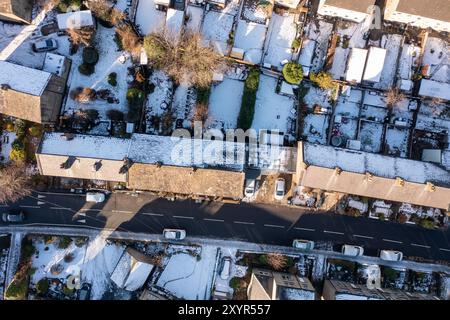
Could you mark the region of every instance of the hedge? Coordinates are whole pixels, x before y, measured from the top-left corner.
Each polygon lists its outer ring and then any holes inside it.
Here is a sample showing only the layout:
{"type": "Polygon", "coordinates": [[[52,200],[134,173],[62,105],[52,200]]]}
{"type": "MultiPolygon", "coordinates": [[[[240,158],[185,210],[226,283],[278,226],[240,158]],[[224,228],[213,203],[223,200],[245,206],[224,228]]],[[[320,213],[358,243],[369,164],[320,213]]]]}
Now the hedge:
{"type": "Polygon", "coordinates": [[[115,87],[116,85],[117,87],[117,73],[113,72],[108,75],[108,79],[107,80],[110,85],[115,87]]]}
{"type": "Polygon", "coordinates": [[[97,51],[94,47],[85,47],[83,50],[82,58],[84,63],[94,65],[98,62],[99,58],[99,55],[97,51]]]}
{"type": "Polygon", "coordinates": [[[82,74],[88,76],[94,73],[95,71],[95,69],[94,65],[84,63],[78,66],[78,71],[82,74]]]}
{"type": "Polygon", "coordinates": [[[238,127],[244,130],[248,130],[251,126],[253,121],[257,90],[259,85],[260,72],[258,68],[252,68],[249,73],[247,78],[245,82],[240,111],[238,122],[238,127]]]}

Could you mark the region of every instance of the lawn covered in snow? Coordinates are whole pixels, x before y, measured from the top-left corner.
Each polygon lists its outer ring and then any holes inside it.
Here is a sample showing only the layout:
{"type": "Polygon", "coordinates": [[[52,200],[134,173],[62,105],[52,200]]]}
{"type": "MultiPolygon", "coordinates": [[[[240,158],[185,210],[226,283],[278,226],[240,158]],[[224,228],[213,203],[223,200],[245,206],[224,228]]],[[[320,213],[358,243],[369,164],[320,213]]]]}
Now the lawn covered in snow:
{"type": "Polygon", "coordinates": [[[375,86],[376,88],[386,90],[392,87],[396,73],[397,67],[397,62],[399,54],[401,48],[402,36],[394,34],[383,35],[381,42],[381,48],[387,49],[384,65],[381,74],[380,82],[376,83],[375,86]]]}
{"type": "Polygon", "coordinates": [[[2,135],[0,137],[0,144],[1,148],[0,155],[2,158],[0,158],[0,163],[3,162],[5,163],[9,161],[9,156],[12,149],[12,144],[16,138],[16,134],[13,132],[9,132],[5,130],[4,130],[2,135]]]}
{"type": "Polygon", "coordinates": [[[95,71],[92,75],[88,76],[81,74],[78,70],[78,66],[82,64],[82,57],[83,47],[80,47],[78,51],[75,55],[71,56],[72,62],[71,72],[68,80],[69,92],[78,87],[89,87],[96,90],[107,89],[111,90],[112,94],[119,100],[119,104],[111,104],[104,100],[97,100],[86,103],[80,103],[68,97],[63,111],[69,114],[80,109],[96,109],[99,113],[100,120],[107,120],[106,114],[108,110],[116,110],[127,113],[128,109],[126,94],[128,87],[127,81],[128,69],[132,64],[129,58],[122,64],[119,59],[124,53],[117,50],[117,46],[114,41],[115,33],[115,28],[105,28],[99,24],[95,38],[95,47],[98,51],[99,55],[99,60],[95,67],[95,71]],[[108,75],[113,72],[117,73],[117,86],[113,87],[107,81],[108,75]]]}
{"type": "Polygon", "coordinates": [[[303,134],[308,142],[322,144],[327,144],[327,130],[329,125],[330,117],[327,115],[319,114],[315,114],[309,113],[303,120],[304,124],[303,127],[303,134]]]}
{"type": "Polygon", "coordinates": [[[387,154],[399,157],[406,158],[408,154],[408,145],[410,132],[409,129],[393,127],[388,127],[386,131],[386,150],[387,154]]]}
{"type": "Polygon", "coordinates": [[[307,38],[311,40],[316,42],[313,61],[312,60],[311,71],[316,72],[320,71],[323,67],[325,63],[326,56],[328,48],[328,44],[333,28],[333,24],[326,22],[322,20],[318,20],[316,25],[316,21],[310,22],[307,28],[307,38]]]}
{"type": "Polygon", "coordinates": [[[203,38],[206,43],[212,43],[217,51],[225,55],[228,44],[227,43],[233,25],[234,19],[234,15],[228,14],[223,12],[211,11],[208,11],[204,17],[202,32],[203,38]]]}
{"type": "Polygon", "coordinates": [[[81,275],[81,283],[90,283],[92,286],[90,299],[95,300],[101,299],[110,286],[110,276],[121,256],[124,250],[123,246],[107,243],[103,237],[99,236],[93,240],[86,243],[77,243],[74,240],[67,248],[63,249],[58,247],[59,239],[45,244],[44,237],[34,237],[33,244],[36,248],[36,252],[32,259],[32,267],[36,269],[31,278],[30,285],[35,285],[41,278],[53,278],[64,279],[68,276],[73,275],[81,275]],[[52,273],[52,268],[56,265],[60,265],[60,273],[56,274],[52,273]],[[72,260],[64,260],[68,255],[72,256],[72,260]]]}
{"type": "Polygon", "coordinates": [[[169,260],[157,282],[157,285],[166,289],[175,295],[180,298],[192,300],[206,300],[210,297],[213,284],[213,273],[215,269],[217,253],[217,248],[210,246],[201,246],[200,259],[184,250],[174,251],[169,258],[169,260]]]}
{"type": "Polygon", "coordinates": [[[360,124],[359,140],[361,141],[361,150],[374,153],[379,153],[381,150],[383,133],[383,129],[384,125],[380,123],[371,122],[362,120],[360,124]]]}
{"type": "Polygon", "coordinates": [[[262,58],[263,48],[267,30],[267,26],[252,22],[247,22],[244,20],[239,20],[236,31],[234,42],[234,47],[236,47],[245,50],[244,59],[246,61],[255,64],[260,64],[262,58]]]}
{"type": "Polygon", "coordinates": [[[194,31],[196,32],[200,31],[201,27],[204,10],[202,7],[192,6],[193,5],[188,5],[187,7],[186,14],[189,18],[186,24],[187,31],[188,30],[194,31]]]}
{"type": "Polygon", "coordinates": [[[294,22],[294,15],[282,16],[274,13],[271,18],[269,25],[263,60],[264,63],[267,63],[281,70],[281,62],[285,60],[291,60],[292,56],[292,43],[297,34],[297,26],[294,22]]]}
{"type": "Polygon", "coordinates": [[[262,129],[277,130],[285,134],[289,134],[291,120],[296,118],[292,112],[294,108],[294,99],[286,96],[280,95],[275,92],[277,81],[277,79],[266,75],[261,75],[256,98],[254,118],[252,124],[252,128],[258,132],[262,129]]]}
{"type": "Polygon", "coordinates": [[[162,11],[157,10],[155,6],[155,0],[139,0],[136,13],[135,23],[139,28],[143,36],[156,31],[163,28],[165,24],[166,17],[166,13],[162,11]]]}
{"type": "Polygon", "coordinates": [[[430,65],[430,71],[432,75],[431,79],[436,81],[450,83],[450,47],[449,43],[439,38],[429,37],[425,47],[423,61],[423,65],[430,65]]]}
{"type": "Polygon", "coordinates": [[[209,102],[209,111],[207,123],[207,128],[230,129],[235,129],[237,125],[237,120],[240,110],[244,86],[244,82],[227,78],[225,77],[223,81],[212,86],[209,102]]]}

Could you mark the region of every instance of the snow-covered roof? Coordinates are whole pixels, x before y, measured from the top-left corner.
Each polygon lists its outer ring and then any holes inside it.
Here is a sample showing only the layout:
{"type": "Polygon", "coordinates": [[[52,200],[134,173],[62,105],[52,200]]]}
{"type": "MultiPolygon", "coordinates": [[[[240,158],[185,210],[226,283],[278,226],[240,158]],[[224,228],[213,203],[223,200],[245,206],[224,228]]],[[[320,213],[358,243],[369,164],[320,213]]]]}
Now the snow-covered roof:
{"type": "Polygon", "coordinates": [[[443,99],[446,100],[450,101],[450,83],[444,83],[426,79],[422,79],[420,86],[419,95],[424,96],[443,99]]]}
{"type": "Polygon", "coordinates": [[[66,58],[64,56],[48,52],[45,57],[43,68],[44,71],[60,76],[64,73],[64,63],[66,58]]]}
{"type": "Polygon", "coordinates": [[[71,140],[67,140],[62,133],[54,132],[44,134],[39,152],[41,154],[81,157],[97,159],[122,160],[127,157],[134,162],[148,164],[155,164],[159,162],[166,165],[189,167],[195,166],[200,167],[222,167],[239,171],[243,169],[245,158],[245,144],[215,140],[206,140],[184,139],[174,137],[139,134],[133,134],[130,140],[112,137],[75,134],[71,140]]]}
{"type": "Polygon", "coordinates": [[[316,45],[316,42],[310,39],[305,39],[302,44],[302,46],[299,58],[299,62],[302,66],[303,67],[310,67],[313,59],[316,45]]]}
{"type": "Polygon", "coordinates": [[[36,96],[40,96],[43,92],[47,85],[51,77],[50,73],[40,70],[30,68],[15,64],[5,61],[0,61],[0,85],[6,84],[13,90],[25,93],[36,96]]]}
{"type": "Polygon", "coordinates": [[[144,284],[154,267],[153,265],[139,260],[132,256],[128,251],[124,251],[124,252],[111,275],[111,280],[120,288],[130,291],[135,291],[141,288],[144,284]]]}
{"type": "Polygon", "coordinates": [[[68,29],[79,29],[83,27],[94,26],[93,18],[92,14],[90,10],[83,10],[81,11],[70,12],[66,13],[57,15],[57,21],[59,29],[63,30],[68,29]]]}
{"type": "Polygon", "coordinates": [[[364,73],[363,80],[376,83],[380,81],[381,75],[383,68],[387,50],[382,48],[374,47],[370,47],[369,50],[367,61],[364,73]]]}
{"type": "Polygon", "coordinates": [[[433,164],[409,159],[393,157],[361,151],[344,149],[328,146],[304,143],[304,159],[307,164],[333,169],[338,167],[345,171],[364,174],[369,172],[376,176],[395,179],[397,177],[403,178],[404,180],[422,184],[428,181],[433,181],[444,186],[450,186],[450,173],[443,169],[433,164]]]}
{"type": "Polygon", "coordinates": [[[296,9],[300,1],[301,0],[276,0],[275,2],[280,5],[283,6],[290,8],[296,9]]]}
{"type": "Polygon", "coordinates": [[[360,83],[362,78],[368,50],[364,49],[356,48],[352,48],[348,62],[346,74],[346,81],[360,83]]]}
{"type": "Polygon", "coordinates": [[[177,10],[170,8],[167,10],[166,19],[166,29],[178,35],[181,31],[184,23],[184,11],[177,10]]]}

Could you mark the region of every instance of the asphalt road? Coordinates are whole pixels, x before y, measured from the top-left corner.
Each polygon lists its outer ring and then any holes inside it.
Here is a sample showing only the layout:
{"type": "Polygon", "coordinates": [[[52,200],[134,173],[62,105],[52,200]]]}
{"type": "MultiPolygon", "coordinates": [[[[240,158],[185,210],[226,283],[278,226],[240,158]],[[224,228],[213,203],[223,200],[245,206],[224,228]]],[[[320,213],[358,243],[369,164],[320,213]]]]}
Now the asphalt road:
{"type": "Polygon", "coordinates": [[[367,255],[377,255],[379,249],[393,249],[402,251],[406,257],[415,257],[419,260],[432,261],[450,265],[450,230],[429,230],[414,226],[362,218],[356,218],[334,214],[313,213],[296,208],[269,205],[253,204],[196,203],[190,200],[180,201],[170,201],[145,194],[134,195],[117,192],[109,195],[104,203],[98,204],[86,203],[85,196],[66,193],[34,192],[33,194],[12,205],[0,206],[0,212],[12,208],[21,208],[27,212],[27,224],[85,226],[145,233],[161,233],[164,228],[170,227],[187,229],[188,235],[241,240],[252,242],[290,246],[295,238],[307,239],[317,241],[331,241],[336,251],[344,243],[362,245],[367,255]]]}

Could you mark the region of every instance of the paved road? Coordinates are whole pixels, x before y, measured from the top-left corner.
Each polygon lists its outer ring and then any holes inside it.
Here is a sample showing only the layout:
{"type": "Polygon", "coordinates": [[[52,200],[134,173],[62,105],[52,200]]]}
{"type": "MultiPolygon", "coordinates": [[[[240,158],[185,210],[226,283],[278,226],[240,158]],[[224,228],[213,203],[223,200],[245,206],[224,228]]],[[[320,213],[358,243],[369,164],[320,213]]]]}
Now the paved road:
{"type": "Polygon", "coordinates": [[[86,226],[144,233],[161,233],[164,227],[185,228],[189,235],[217,238],[227,238],[258,243],[272,244],[290,246],[294,237],[319,241],[332,241],[337,250],[341,244],[348,243],[362,245],[368,255],[376,255],[378,249],[392,249],[401,250],[405,256],[431,260],[450,265],[450,231],[428,230],[419,227],[375,220],[322,213],[311,213],[300,209],[267,205],[208,203],[200,204],[190,200],[180,201],[170,201],[145,194],[134,195],[122,193],[111,194],[105,203],[99,204],[86,203],[84,195],[37,192],[8,207],[13,208],[21,208],[29,212],[27,224],[45,224],[86,226]]]}

